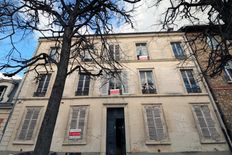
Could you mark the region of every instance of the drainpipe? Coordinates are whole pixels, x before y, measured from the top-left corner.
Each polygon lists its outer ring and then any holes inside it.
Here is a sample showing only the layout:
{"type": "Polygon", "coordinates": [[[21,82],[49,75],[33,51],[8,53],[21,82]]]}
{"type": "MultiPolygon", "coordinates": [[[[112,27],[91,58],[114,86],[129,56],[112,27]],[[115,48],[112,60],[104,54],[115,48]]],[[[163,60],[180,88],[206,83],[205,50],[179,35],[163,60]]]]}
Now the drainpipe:
{"type": "MultiPolygon", "coordinates": [[[[232,152],[232,142],[230,138],[229,131],[228,133],[228,128],[225,126],[224,121],[225,121],[224,116],[223,116],[220,108],[218,104],[218,102],[216,102],[216,98],[214,92],[213,94],[212,88],[209,83],[208,79],[206,78],[204,74],[203,75],[202,80],[203,78],[203,84],[206,89],[207,92],[209,96],[211,102],[213,106],[214,110],[216,114],[217,119],[218,119],[222,130],[228,144],[231,152],[232,152]]],[[[202,73],[202,69],[199,62],[195,57],[196,56],[192,57],[192,59],[199,73],[202,73]]],[[[187,46],[190,52],[190,54],[193,54],[193,50],[191,46],[187,44],[187,46]]],[[[188,40],[184,34],[183,38],[184,37],[185,42],[188,42],[188,40]]]]}

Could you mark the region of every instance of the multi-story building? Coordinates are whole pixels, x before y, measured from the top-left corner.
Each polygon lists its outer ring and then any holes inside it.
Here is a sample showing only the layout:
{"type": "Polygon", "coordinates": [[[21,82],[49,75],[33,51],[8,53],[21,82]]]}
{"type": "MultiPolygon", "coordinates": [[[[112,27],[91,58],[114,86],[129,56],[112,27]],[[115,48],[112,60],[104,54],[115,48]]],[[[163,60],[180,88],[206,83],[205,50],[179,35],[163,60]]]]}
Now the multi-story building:
{"type": "MultiPolygon", "coordinates": [[[[188,48],[183,48],[182,43],[184,34],[180,32],[152,32],[148,33],[114,34],[108,36],[110,49],[113,57],[119,61],[123,67],[117,74],[121,77],[108,75],[108,78],[91,78],[87,75],[79,74],[75,72],[68,76],[67,79],[52,141],[51,150],[60,154],[75,155],[80,154],[105,154],[109,155],[122,154],[152,154],[169,153],[173,155],[184,154],[213,154],[221,155],[230,154],[228,144],[222,131],[216,113],[217,110],[210,100],[208,90],[204,82],[197,80],[198,70],[194,61],[188,60],[183,64],[181,60],[190,54],[188,48]]],[[[33,149],[44,114],[56,73],[55,71],[44,72],[42,68],[40,71],[40,78],[36,80],[37,73],[31,72],[27,73],[24,78],[24,82],[16,105],[4,137],[1,144],[1,149],[9,152],[31,151],[33,149]]],[[[50,39],[40,38],[36,54],[43,52],[52,53],[56,43],[50,39]]],[[[89,56],[85,61],[92,62],[89,56]]]]}
{"type": "MultiPolygon", "coordinates": [[[[203,74],[207,82],[209,88],[212,93],[212,97],[213,97],[216,104],[227,128],[228,136],[229,134],[231,141],[232,139],[232,85],[232,60],[230,60],[224,67],[222,73],[217,75],[217,76],[212,77],[207,74],[203,74]]],[[[209,33],[202,35],[198,34],[205,33],[204,31],[208,29],[208,25],[200,25],[196,26],[186,26],[180,29],[185,32],[186,36],[186,41],[192,42],[190,44],[190,45],[192,49],[195,53],[197,56],[197,60],[202,71],[205,71],[208,65],[210,54],[212,50],[224,50],[224,49],[219,47],[223,45],[221,45],[220,40],[221,40],[217,33],[213,32],[211,34],[209,33]]],[[[230,55],[232,55],[231,45],[229,49],[230,55]]]]}
{"type": "Polygon", "coordinates": [[[21,79],[19,78],[8,78],[2,75],[0,75],[1,76],[0,79],[0,141],[5,130],[8,119],[11,113],[12,109],[14,105],[14,101],[16,96],[15,97],[17,90],[18,90],[21,79]]]}

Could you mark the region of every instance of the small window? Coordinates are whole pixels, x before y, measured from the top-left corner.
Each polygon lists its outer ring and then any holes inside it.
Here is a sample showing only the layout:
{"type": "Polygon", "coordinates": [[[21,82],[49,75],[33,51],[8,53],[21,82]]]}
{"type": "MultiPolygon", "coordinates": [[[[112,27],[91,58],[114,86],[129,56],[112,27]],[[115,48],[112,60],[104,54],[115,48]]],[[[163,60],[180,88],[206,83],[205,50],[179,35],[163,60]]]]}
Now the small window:
{"type": "Polygon", "coordinates": [[[185,86],[185,87],[188,93],[201,93],[201,90],[193,76],[193,70],[191,69],[183,69],[182,71],[181,69],[181,73],[185,86]]]}
{"type": "Polygon", "coordinates": [[[81,55],[81,60],[85,62],[91,62],[92,60],[91,52],[95,51],[94,50],[94,45],[84,45],[84,48],[83,46],[81,53],[80,51],[81,55]]]}
{"type": "Polygon", "coordinates": [[[215,123],[211,115],[208,105],[192,105],[194,116],[197,126],[200,136],[201,140],[201,142],[203,142],[217,141],[221,140],[220,134],[218,132],[216,128],[215,123]]]}
{"type": "Polygon", "coordinates": [[[219,49],[220,48],[220,44],[218,40],[217,40],[215,36],[207,36],[207,43],[210,49],[215,50],[219,49]]]}
{"type": "Polygon", "coordinates": [[[173,42],[171,43],[172,49],[174,54],[177,59],[184,59],[185,57],[184,51],[182,47],[180,42],[173,42]]]}
{"type": "Polygon", "coordinates": [[[76,96],[87,96],[89,93],[90,79],[90,75],[88,75],[80,74],[79,79],[78,85],[76,93],[76,96]]]}
{"type": "Polygon", "coordinates": [[[57,61],[59,61],[59,53],[58,52],[59,48],[57,47],[51,47],[50,53],[50,57],[54,60],[57,61]]]}
{"type": "Polygon", "coordinates": [[[24,117],[24,118],[20,131],[18,135],[17,140],[24,140],[22,141],[29,140],[33,140],[35,137],[35,132],[36,126],[38,122],[39,115],[41,110],[41,107],[29,107],[26,109],[26,113],[24,117]]]}
{"type": "Polygon", "coordinates": [[[147,143],[152,142],[159,143],[166,142],[170,139],[168,139],[168,134],[165,121],[164,118],[164,116],[161,105],[147,105],[145,106],[144,107],[144,114],[147,138],[147,143]]]}
{"type": "Polygon", "coordinates": [[[119,61],[120,59],[120,54],[119,50],[120,48],[118,44],[112,44],[108,46],[110,47],[109,48],[110,60],[114,60],[119,61]]]}
{"type": "Polygon", "coordinates": [[[118,72],[114,74],[109,75],[105,75],[103,79],[102,77],[101,84],[101,94],[104,95],[115,95],[128,94],[128,83],[127,72],[125,71],[121,71],[123,72],[118,72]]]}
{"type": "Polygon", "coordinates": [[[4,97],[5,92],[7,88],[7,86],[0,86],[0,101],[2,101],[4,97]]]}
{"type": "Polygon", "coordinates": [[[88,111],[88,106],[72,106],[71,109],[69,121],[69,125],[66,132],[65,133],[65,143],[86,143],[86,135],[87,129],[88,111]]]}
{"type": "Polygon", "coordinates": [[[140,73],[141,89],[143,94],[156,94],[157,92],[155,86],[154,79],[152,74],[153,74],[151,70],[147,70],[149,71],[142,71],[138,72],[140,73]]]}
{"type": "Polygon", "coordinates": [[[136,43],[136,47],[137,59],[140,60],[148,60],[149,58],[148,52],[147,45],[146,43],[136,43]]]}
{"type": "Polygon", "coordinates": [[[230,60],[224,68],[225,76],[226,80],[230,83],[232,83],[232,60],[230,60]]]}
{"type": "Polygon", "coordinates": [[[38,86],[36,92],[34,92],[34,96],[41,97],[45,96],[49,83],[51,75],[52,74],[40,74],[38,78],[39,78],[38,86]]]}

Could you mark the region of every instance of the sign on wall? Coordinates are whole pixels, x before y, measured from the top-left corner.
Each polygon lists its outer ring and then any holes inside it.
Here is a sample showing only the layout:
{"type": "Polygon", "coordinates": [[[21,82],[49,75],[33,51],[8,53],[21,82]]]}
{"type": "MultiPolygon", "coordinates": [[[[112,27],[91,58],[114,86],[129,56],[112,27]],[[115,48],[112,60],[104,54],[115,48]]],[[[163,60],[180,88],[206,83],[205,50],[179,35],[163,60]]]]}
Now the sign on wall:
{"type": "Polygon", "coordinates": [[[81,129],[70,129],[69,132],[69,139],[80,139],[81,137],[81,129]]]}

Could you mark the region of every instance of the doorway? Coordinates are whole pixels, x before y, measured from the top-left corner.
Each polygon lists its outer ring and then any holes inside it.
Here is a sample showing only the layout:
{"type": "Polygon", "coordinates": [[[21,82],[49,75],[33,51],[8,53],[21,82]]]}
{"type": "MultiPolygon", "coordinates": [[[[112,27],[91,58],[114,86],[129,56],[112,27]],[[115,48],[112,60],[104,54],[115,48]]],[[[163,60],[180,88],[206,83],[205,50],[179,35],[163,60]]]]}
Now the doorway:
{"type": "Polygon", "coordinates": [[[109,155],[126,155],[126,151],[125,134],[125,125],[124,112],[124,108],[107,108],[107,123],[106,146],[106,154],[109,155]]]}

